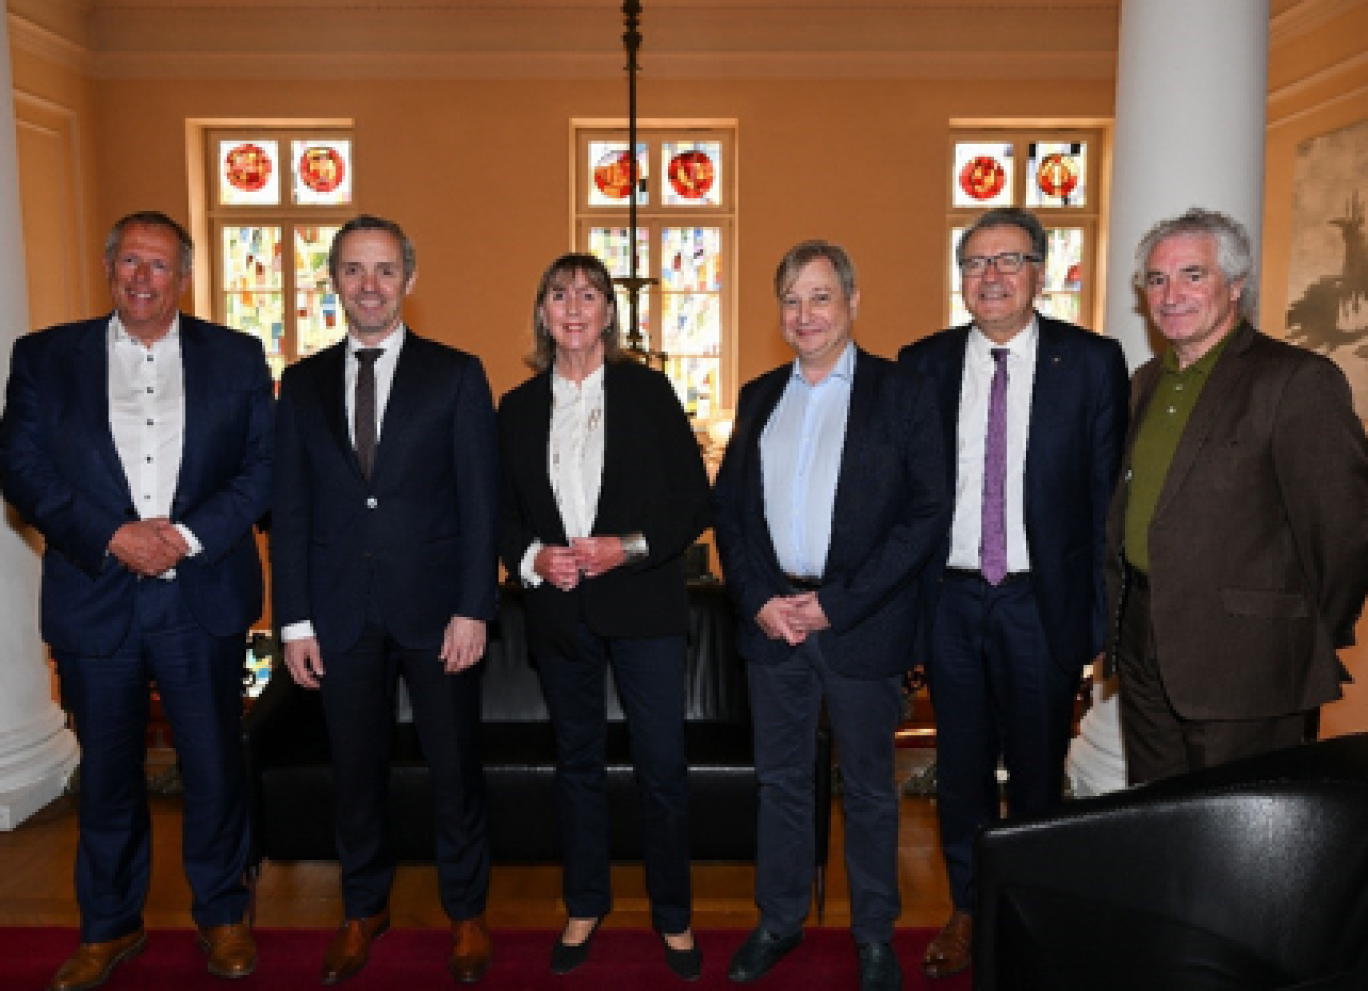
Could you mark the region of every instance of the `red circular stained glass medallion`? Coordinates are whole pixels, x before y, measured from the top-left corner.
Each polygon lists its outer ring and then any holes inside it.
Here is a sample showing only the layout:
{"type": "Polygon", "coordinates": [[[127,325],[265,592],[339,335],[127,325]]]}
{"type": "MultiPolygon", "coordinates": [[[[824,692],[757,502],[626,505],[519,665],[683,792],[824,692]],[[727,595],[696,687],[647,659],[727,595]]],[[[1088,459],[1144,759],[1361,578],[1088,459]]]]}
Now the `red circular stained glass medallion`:
{"type": "Polygon", "coordinates": [[[1069,196],[1077,186],[1079,178],[1079,172],[1076,160],[1071,156],[1058,153],[1053,153],[1044,157],[1037,171],[1036,182],[1041,191],[1048,196],[1063,198],[1069,196]]]}
{"type": "Polygon", "coordinates": [[[345,176],[345,162],[339,152],[332,148],[324,146],[315,146],[304,149],[300,157],[298,168],[301,180],[312,191],[322,194],[332,193],[341,185],[345,176]]]}
{"type": "Polygon", "coordinates": [[[257,145],[246,143],[229,150],[225,157],[225,175],[232,186],[244,192],[257,192],[265,187],[271,174],[271,161],[266,151],[257,145]]]}
{"type": "Polygon", "coordinates": [[[600,159],[594,170],[594,180],[597,187],[604,196],[615,199],[626,198],[632,186],[632,178],[631,155],[625,150],[608,152],[600,159]]]}
{"type": "Polygon", "coordinates": [[[715,177],[714,161],[705,152],[698,150],[681,151],[672,158],[667,169],[670,183],[677,194],[683,199],[701,199],[709,192],[713,185],[715,177]]]}
{"type": "Polygon", "coordinates": [[[1006,180],[1005,169],[994,157],[984,155],[971,158],[962,167],[959,177],[960,186],[967,195],[977,200],[989,200],[997,196],[1002,190],[1006,180]]]}

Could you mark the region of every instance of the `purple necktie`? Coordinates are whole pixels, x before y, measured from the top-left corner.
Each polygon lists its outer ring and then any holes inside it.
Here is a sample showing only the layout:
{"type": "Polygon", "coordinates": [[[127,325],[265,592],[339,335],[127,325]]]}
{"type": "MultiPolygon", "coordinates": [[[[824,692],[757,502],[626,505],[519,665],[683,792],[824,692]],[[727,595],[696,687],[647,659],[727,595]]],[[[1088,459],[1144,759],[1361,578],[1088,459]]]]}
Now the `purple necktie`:
{"type": "Polygon", "coordinates": [[[1007,573],[1005,514],[1005,492],[1007,451],[1006,434],[1006,403],[1008,379],[1006,360],[1009,352],[1008,348],[991,348],[995,369],[991,382],[985,452],[982,503],[980,568],[985,579],[994,586],[999,585],[1007,573]]]}

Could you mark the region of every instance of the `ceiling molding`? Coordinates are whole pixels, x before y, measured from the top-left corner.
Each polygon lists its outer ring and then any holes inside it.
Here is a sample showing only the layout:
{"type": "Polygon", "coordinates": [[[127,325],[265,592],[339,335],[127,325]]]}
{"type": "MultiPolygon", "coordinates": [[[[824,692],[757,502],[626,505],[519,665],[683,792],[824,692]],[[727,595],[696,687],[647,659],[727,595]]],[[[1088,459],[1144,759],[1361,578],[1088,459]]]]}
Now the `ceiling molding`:
{"type": "Polygon", "coordinates": [[[1337,81],[1338,77],[1368,69],[1368,52],[1360,52],[1355,55],[1326,66],[1315,72],[1270,91],[1268,99],[1271,115],[1273,106],[1281,102],[1298,98],[1310,90],[1319,86],[1332,85],[1344,86],[1344,81],[1337,81]]]}
{"type": "Polygon", "coordinates": [[[1291,42],[1317,29],[1329,21],[1362,7],[1365,0],[1302,0],[1294,6],[1272,17],[1270,23],[1270,49],[1291,42]]]}
{"type": "MultiPolygon", "coordinates": [[[[94,57],[93,74],[102,79],[151,78],[180,79],[429,79],[617,79],[623,76],[622,54],[496,52],[382,53],[266,53],[245,51],[184,54],[108,53],[94,57]]],[[[966,76],[1000,79],[1101,79],[1115,76],[1115,54],[1109,51],[1067,53],[1001,52],[795,52],[657,53],[642,57],[640,80],[717,78],[744,79],[787,78],[956,78],[966,76]]]]}
{"type": "Polygon", "coordinates": [[[7,24],[10,41],[13,47],[66,68],[88,74],[93,71],[94,60],[89,50],[61,35],[14,13],[7,13],[7,24]]]}

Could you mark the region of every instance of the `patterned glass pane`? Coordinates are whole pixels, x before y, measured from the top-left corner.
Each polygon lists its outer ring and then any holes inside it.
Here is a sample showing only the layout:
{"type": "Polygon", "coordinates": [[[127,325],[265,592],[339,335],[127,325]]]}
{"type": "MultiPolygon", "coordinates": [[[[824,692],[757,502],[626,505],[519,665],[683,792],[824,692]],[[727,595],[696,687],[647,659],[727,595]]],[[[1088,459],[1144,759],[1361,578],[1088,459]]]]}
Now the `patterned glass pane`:
{"type": "Polygon", "coordinates": [[[952,203],[954,207],[973,207],[984,208],[1013,205],[1013,148],[1011,144],[1000,142],[955,142],[952,175],[952,203]]]}
{"type": "Polygon", "coordinates": [[[957,326],[970,322],[971,318],[963,302],[962,295],[962,282],[960,272],[955,260],[955,250],[966,228],[958,227],[951,230],[948,256],[950,260],[950,281],[949,326],[957,326]]]}
{"type": "MultiPolygon", "coordinates": [[[[627,246],[629,230],[625,227],[610,228],[596,227],[589,231],[589,252],[600,258],[605,264],[614,278],[627,277],[630,272],[630,260],[627,246]]],[[[643,227],[637,227],[637,261],[639,277],[648,277],[650,273],[649,231],[643,227]]]]}
{"type": "Polygon", "coordinates": [[[345,334],[345,323],[327,271],[327,256],[338,226],[302,226],[295,229],[296,357],[301,358],[314,353],[342,339],[345,334]]]}
{"type": "Polygon", "coordinates": [[[307,141],[292,140],[291,148],[293,199],[297,205],[343,205],[351,203],[353,176],[350,141],[343,139],[322,139],[307,141]]]}
{"type": "MultiPolygon", "coordinates": [[[[627,207],[629,189],[632,181],[629,156],[626,141],[589,141],[587,147],[588,205],[592,207],[627,207]]],[[[649,201],[648,191],[649,177],[647,144],[639,142],[637,146],[638,178],[637,205],[647,205],[649,201]]]]}
{"type": "Polygon", "coordinates": [[[662,288],[667,291],[686,291],[721,292],[721,230],[717,228],[683,228],[673,227],[662,230],[661,274],[662,288]]]}
{"type": "Polygon", "coordinates": [[[223,205],[278,205],[280,201],[280,168],[278,142],[274,140],[220,140],[218,144],[219,199],[223,205]]]}
{"type": "Polygon", "coordinates": [[[666,206],[722,206],[722,144],[714,141],[679,141],[661,143],[661,164],[664,180],[661,184],[661,203],[666,206]]]}
{"type": "Polygon", "coordinates": [[[1029,145],[1027,166],[1029,178],[1026,186],[1025,205],[1029,207],[1080,207],[1086,205],[1087,145],[1083,143],[1040,142],[1029,145]]]}
{"type": "Polygon", "coordinates": [[[670,354],[705,354],[716,355],[720,352],[721,334],[720,296],[712,294],[690,293],[663,293],[662,349],[670,354]]]}
{"type": "Polygon", "coordinates": [[[665,372],[673,385],[681,403],[690,416],[705,419],[711,417],[718,405],[718,385],[720,381],[720,358],[713,356],[670,354],[666,361],[665,372]]]}
{"type": "Polygon", "coordinates": [[[283,365],[282,339],[284,334],[284,316],[281,274],[281,229],[277,227],[233,227],[223,228],[222,277],[225,299],[225,321],[228,326],[250,333],[261,339],[273,371],[277,376],[283,365]]]}
{"type": "Polygon", "coordinates": [[[1057,318],[1077,323],[1080,319],[1083,284],[1083,266],[1085,243],[1085,231],[1075,228],[1048,229],[1049,245],[1049,256],[1043,281],[1041,297],[1037,304],[1042,312],[1057,318]]]}

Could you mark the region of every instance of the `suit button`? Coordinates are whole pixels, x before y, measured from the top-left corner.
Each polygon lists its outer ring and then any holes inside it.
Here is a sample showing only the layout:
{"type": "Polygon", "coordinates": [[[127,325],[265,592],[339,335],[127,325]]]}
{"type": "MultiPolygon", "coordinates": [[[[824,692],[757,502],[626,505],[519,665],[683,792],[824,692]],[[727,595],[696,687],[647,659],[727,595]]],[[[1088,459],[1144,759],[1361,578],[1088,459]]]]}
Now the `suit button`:
{"type": "Polygon", "coordinates": [[[373,496],[367,498],[366,503],[367,508],[372,509],[376,508],[378,505],[378,500],[373,496]]]}

